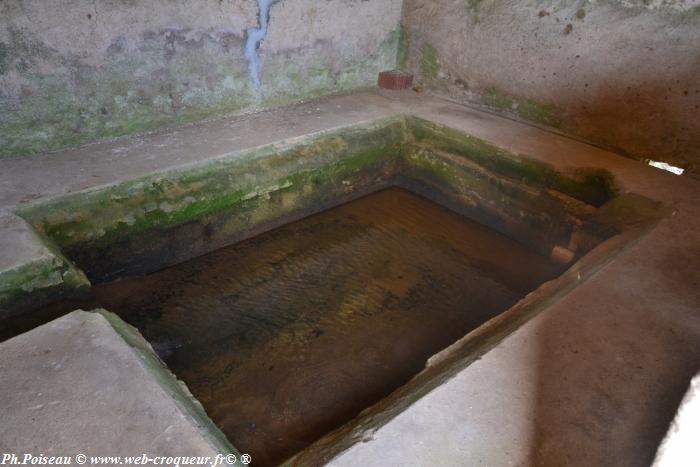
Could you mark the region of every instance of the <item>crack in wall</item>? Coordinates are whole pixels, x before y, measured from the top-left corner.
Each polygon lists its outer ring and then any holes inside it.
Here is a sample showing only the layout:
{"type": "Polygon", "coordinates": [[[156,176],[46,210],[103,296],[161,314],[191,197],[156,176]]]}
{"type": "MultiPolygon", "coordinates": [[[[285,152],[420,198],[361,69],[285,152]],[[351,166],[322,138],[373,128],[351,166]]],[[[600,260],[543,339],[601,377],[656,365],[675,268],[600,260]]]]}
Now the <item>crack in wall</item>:
{"type": "Polygon", "coordinates": [[[248,66],[249,78],[257,91],[261,87],[260,75],[260,59],[258,53],[258,49],[261,43],[266,37],[268,30],[269,19],[271,6],[279,0],[257,0],[258,6],[258,27],[251,28],[247,29],[246,33],[245,56],[248,62],[248,66]]]}

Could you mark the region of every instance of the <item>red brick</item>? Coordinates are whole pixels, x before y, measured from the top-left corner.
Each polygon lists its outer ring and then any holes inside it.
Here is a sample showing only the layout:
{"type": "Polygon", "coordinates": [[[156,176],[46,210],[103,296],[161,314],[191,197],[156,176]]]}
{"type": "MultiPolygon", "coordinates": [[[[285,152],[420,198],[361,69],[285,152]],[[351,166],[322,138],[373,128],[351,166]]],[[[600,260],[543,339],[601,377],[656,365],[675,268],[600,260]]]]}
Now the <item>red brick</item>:
{"type": "Polygon", "coordinates": [[[411,87],[413,80],[413,74],[399,70],[393,70],[389,71],[384,71],[379,73],[378,82],[378,86],[384,89],[399,90],[412,88],[411,87]]]}

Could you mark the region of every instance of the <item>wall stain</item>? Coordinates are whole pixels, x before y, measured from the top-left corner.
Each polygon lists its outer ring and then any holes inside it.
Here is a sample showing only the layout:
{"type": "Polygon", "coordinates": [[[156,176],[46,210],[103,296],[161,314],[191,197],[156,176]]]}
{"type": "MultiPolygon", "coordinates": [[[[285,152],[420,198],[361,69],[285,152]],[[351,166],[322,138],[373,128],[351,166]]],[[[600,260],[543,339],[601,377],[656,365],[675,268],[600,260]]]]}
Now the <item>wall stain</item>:
{"type": "Polygon", "coordinates": [[[428,80],[432,80],[437,78],[440,70],[440,67],[437,50],[430,43],[424,43],[421,50],[421,60],[420,62],[422,78],[428,80]]]}

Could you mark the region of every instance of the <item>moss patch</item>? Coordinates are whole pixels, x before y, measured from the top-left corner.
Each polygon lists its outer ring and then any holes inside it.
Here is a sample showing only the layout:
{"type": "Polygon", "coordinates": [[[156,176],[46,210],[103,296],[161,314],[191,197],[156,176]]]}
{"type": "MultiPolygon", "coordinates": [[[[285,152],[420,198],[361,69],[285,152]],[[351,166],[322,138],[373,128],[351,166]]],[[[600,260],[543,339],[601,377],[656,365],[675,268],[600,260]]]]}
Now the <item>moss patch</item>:
{"type": "Polygon", "coordinates": [[[482,0],[464,0],[467,13],[471,16],[474,23],[477,23],[479,19],[479,14],[482,0]]]}
{"type": "Polygon", "coordinates": [[[427,80],[432,80],[437,78],[440,70],[440,68],[437,50],[429,43],[425,43],[421,50],[421,60],[420,64],[422,77],[427,80]]]}
{"type": "Polygon", "coordinates": [[[276,146],[265,146],[189,169],[158,174],[108,187],[67,196],[60,199],[23,208],[19,213],[41,232],[54,240],[62,248],[86,242],[112,242],[128,233],[133,234],[166,226],[179,224],[260,198],[264,198],[277,191],[303,189],[299,176],[319,181],[337,175],[338,170],[344,173],[359,169],[375,160],[395,156],[404,138],[405,127],[402,119],[393,118],[382,122],[309,137],[305,143],[283,148],[276,146]]]}
{"type": "MultiPolygon", "coordinates": [[[[457,204],[455,209],[502,232],[537,246],[537,251],[547,253],[554,244],[564,244],[575,227],[588,219],[594,206],[600,206],[617,195],[611,174],[601,170],[583,169],[561,172],[546,164],[514,154],[457,130],[411,116],[401,116],[307,136],[302,142],[264,146],[239,152],[183,169],[173,170],[21,207],[19,214],[59,249],[99,281],[119,277],[111,274],[147,273],[206,252],[402,180],[418,180],[428,195],[436,193],[457,204]]],[[[0,282],[0,297],[10,298],[63,284],[76,288],[88,280],[58,253],[47,264],[30,265],[0,282]]]]}
{"type": "Polygon", "coordinates": [[[4,271],[0,276],[0,319],[6,319],[26,309],[30,309],[54,299],[69,296],[79,296],[89,290],[90,284],[83,272],[77,269],[60,254],[51,254],[22,265],[10,271],[4,271]]]}
{"type": "Polygon", "coordinates": [[[6,43],[0,42],[0,75],[5,74],[6,72],[8,67],[7,63],[8,57],[8,52],[6,43]]]}
{"type": "Polygon", "coordinates": [[[561,111],[555,105],[544,103],[539,103],[531,99],[523,98],[508,94],[501,91],[494,86],[489,86],[483,90],[480,101],[482,105],[498,112],[511,114],[523,119],[550,126],[559,129],[562,125],[561,111]]]}
{"type": "Polygon", "coordinates": [[[401,69],[405,69],[407,67],[409,54],[410,42],[409,34],[407,28],[402,24],[400,24],[398,29],[399,33],[397,51],[397,67],[401,69]]]}
{"type": "Polygon", "coordinates": [[[482,140],[452,129],[413,117],[402,117],[309,137],[305,143],[285,148],[267,146],[247,151],[193,168],[150,176],[108,187],[75,194],[22,208],[20,215],[63,248],[96,241],[109,243],[125,235],[179,224],[235,206],[242,206],[256,199],[265,199],[278,192],[303,192],[313,185],[317,186],[327,182],[339,183],[344,176],[369,167],[378,171],[377,161],[384,162],[408,151],[407,127],[420,145],[426,144],[437,150],[467,158],[484,168],[519,183],[541,186],[558,191],[592,205],[600,205],[616,194],[610,173],[594,170],[580,170],[563,175],[546,164],[512,154],[482,140]]]}
{"type": "Polygon", "coordinates": [[[598,169],[577,169],[565,175],[547,164],[510,153],[485,141],[448,127],[414,117],[409,117],[409,125],[418,142],[425,143],[438,150],[465,157],[484,168],[518,182],[546,187],[560,192],[591,205],[599,206],[617,194],[612,175],[606,171],[598,169]]]}
{"type": "Polygon", "coordinates": [[[67,59],[23,30],[12,30],[8,44],[0,43],[0,73],[15,70],[23,92],[19,96],[0,95],[0,158],[54,150],[75,146],[97,139],[126,135],[269,106],[278,105],[375,84],[377,72],[396,67],[398,45],[403,31],[397,27],[380,42],[377,49],[361,56],[353,55],[338,57],[338,48],[319,43],[312,54],[301,51],[289,51],[265,57],[262,92],[258,93],[250,86],[245,59],[234,51],[243,49],[242,38],[234,34],[205,34],[193,41],[186,31],[175,29],[153,31],[145,35],[135,50],[127,50],[125,41],[118,39],[109,46],[103,64],[90,65],[67,59]],[[301,54],[298,58],[288,55],[301,54]]]}

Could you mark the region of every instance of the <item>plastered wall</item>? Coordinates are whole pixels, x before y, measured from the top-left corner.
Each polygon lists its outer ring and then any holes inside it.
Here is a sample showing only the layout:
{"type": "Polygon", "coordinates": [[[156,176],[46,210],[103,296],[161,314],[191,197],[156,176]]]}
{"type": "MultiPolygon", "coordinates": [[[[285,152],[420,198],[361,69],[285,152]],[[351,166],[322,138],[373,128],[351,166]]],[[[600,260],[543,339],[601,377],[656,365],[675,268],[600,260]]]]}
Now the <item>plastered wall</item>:
{"type": "Polygon", "coordinates": [[[95,139],[134,133],[213,116],[291,102],[332,92],[374,85],[378,71],[395,67],[402,0],[279,0],[271,3],[265,38],[253,47],[259,59],[259,89],[251,79],[248,59],[244,52],[249,29],[260,27],[259,14],[262,0],[50,0],[0,0],[0,157],[10,157],[70,146],[95,139]]]}
{"type": "Polygon", "coordinates": [[[639,159],[651,159],[673,163],[696,173],[700,170],[700,0],[601,0],[597,1],[491,0],[404,0],[405,65],[415,71],[429,89],[502,113],[555,128],[639,159]]]}

